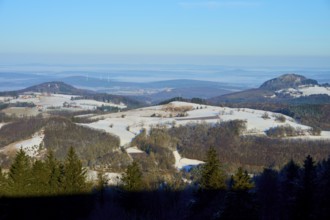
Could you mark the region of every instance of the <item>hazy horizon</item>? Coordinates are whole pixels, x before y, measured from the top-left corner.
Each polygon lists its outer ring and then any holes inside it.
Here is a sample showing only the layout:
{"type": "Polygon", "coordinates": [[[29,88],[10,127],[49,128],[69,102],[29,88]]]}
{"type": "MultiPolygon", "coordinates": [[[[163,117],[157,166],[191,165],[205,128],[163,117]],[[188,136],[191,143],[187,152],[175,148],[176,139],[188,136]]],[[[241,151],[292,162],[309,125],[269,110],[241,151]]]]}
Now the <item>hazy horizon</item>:
{"type": "Polygon", "coordinates": [[[76,75],[87,77],[108,78],[112,80],[138,82],[147,82],[174,79],[193,79],[242,84],[249,87],[257,86],[265,80],[287,73],[295,73],[324,82],[329,82],[330,63],[330,3],[325,0],[294,0],[290,1],[278,0],[248,0],[244,1],[234,0],[188,0],[132,1],[128,0],[118,1],[107,1],[103,0],[87,1],[69,0],[48,1],[34,0],[30,1],[14,0],[0,0],[0,76],[6,73],[30,73],[51,78],[58,78],[76,75]]]}

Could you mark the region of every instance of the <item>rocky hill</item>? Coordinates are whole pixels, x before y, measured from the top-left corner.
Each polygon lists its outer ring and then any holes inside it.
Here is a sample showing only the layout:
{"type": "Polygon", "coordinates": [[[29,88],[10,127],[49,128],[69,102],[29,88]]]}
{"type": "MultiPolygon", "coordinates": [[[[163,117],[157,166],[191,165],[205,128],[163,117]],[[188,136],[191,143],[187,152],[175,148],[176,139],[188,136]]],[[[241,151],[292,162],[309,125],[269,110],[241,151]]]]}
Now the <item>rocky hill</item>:
{"type": "Polygon", "coordinates": [[[265,82],[258,88],[243,91],[219,96],[209,99],[208,101],[213,104],[228,103],[292,103],[303,104],[301,103],[315,104],[330,103],[330,88],[327,84],[321,85],[315,80],[307,78],[303,76],[295,74],[286,74],[276,78],[272,79],[265,82]]]}
{"type": "Polygon", "coordinates": [[[280,77],[269,80],[263,83],[259,88],[262,89],[268,90],[275,91],[283,89],[292,88],[296,88],[300,86],[306,85],[319,85],[317,81],[312,79],[308,79],[305,77],[300,75],[294,74],[287,74],[280,76],[280,77]]]}

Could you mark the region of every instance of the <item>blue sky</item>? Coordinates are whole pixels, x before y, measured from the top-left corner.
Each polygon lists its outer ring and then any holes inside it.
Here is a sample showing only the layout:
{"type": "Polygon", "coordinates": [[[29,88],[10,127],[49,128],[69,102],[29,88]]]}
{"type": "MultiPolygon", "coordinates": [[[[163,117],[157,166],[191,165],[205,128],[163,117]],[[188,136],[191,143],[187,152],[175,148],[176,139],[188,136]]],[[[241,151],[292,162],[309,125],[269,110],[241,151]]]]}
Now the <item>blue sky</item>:
{"type": "Polygon", "coordinates": [[[161,62],[162,59],[172,63],[176,58],[186,63],[193,63],[197,60],[190,57],[204,57],[202,63],[212,57],[268,57],[272,58],[277,57],[291,57],[307,59],[309,57],[324,63],[330,63],[330,0],[183,0],[44,0],[0,0],[0,56],[4,61],[29,62],[44,62],[57,58],[58,62],[84,60],[88,62],[105,62],[110,57],[117,57],[117,62],[131,62],[135,59],[148,63],[148,58],[154,58],[153,62],[161,62]]]}

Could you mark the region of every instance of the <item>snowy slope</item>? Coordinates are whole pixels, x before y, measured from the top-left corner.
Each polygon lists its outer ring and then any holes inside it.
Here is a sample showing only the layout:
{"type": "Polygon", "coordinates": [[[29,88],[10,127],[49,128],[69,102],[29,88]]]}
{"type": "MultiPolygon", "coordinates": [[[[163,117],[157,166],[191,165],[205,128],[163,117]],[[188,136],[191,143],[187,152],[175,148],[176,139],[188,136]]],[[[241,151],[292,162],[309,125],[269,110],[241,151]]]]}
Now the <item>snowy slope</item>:
{"type": "Polygon", "coordinates": [[[100,102],[95,100],[88,100],[84,99],[78,100],[71,100],[71,98],[75,98],[79,96],[72,95],[56,94],[47,94],[49,95],[39,93],[35,93],[32,95],[20,95],[17,99],[13,98],[9,101],[10,103],[25,102],[33,103],[38,106],[42,106],[43,109],[46,109],[50,107],[55,108],[64,108],[63,105],[65,103],[75,108],[71,108],[73,109],[92,110],[103,105],[106,106],[110,106],[117,107],[122,109],[127,107],[126,105],[122,104],[117,104],[104,102],[100,102]]]}
{"type": "Polygon", "coordinates": [[[32,157],[34,157],[38,155],[39,151],[39,146],[42,142],[44,138],[44,134],[43,131],[42,131],[35,133],[32,137],[32,138],[19,142],[15,144],[16,149],[19,150],[21,147],[26,153],[26,154],[32,157]]]}
{"type": "Polygon", "coordinates": [[[40,144],[42,144],[44,138],[44,134],[43,130],[40,131],[35,133],[31,138],[21,141],[15,142],[6,146],[0,150],[1,152],[5,152],[7,155],[10,154],[14,154],[21,149],[25,151],[26,154],[32,157],[37,157],[45,149],[41,148],[40,149],[40,144]]]}
{"type": "MultiPolygon", "coordinates": [[[[285,123],[276,120],[276,116],[281,115],[270,112],[267,112],[269,119],[264,119],[263,116],[266,112],[265,111],[243,108],[244,109],[202,105],[183,102],[172,102],[170,105],[155,106],[127,111],[123,112],[91,117],[93,119],[101,119],[98,121],[87,124],[80,124],[80,125],[103,130],[112,134],[117,135],[120,139],[122,146],[129,144],[134,137],[144,128],[148,131],[152,127],[159,125],[163,125],[168,127],[188,124],[189,123],[200,123],[204,122],[209,123],[214,123],[233,120],[242,120],[246,121],[247,129],[245,135],[265,135],[265,131],[273,127],[289,125],[297,129],[303,130],[306,134],[310,127],[299,124],[289,117],[285,116],[285,123]],[[178,112],[176,108],[184,108],[188,109],[189,106],[189,109],[184,117],[175,117],[178,112]],[[171,111],[167,109],[173,109],[176,111],[171,111]]],[[[315,139],[330,139],[330,134],[323,131],[321,136],[311,137],[315,139]]],[[[303,137],[308,139],[308,135],[303,137]]]]}
{"type": "Polygon", "coordinates": [[[282,94],[289,95],[292,97],[296,98],[304,96],[316,95],[320,95],[322,94],[330,96],[330,87],[326,87],[317,85],[307,85],[309,86],[303,85],[305,86],[300,86],[297,88],[291,88],[279,90],[274,93],[278,94],[282,94]]]}

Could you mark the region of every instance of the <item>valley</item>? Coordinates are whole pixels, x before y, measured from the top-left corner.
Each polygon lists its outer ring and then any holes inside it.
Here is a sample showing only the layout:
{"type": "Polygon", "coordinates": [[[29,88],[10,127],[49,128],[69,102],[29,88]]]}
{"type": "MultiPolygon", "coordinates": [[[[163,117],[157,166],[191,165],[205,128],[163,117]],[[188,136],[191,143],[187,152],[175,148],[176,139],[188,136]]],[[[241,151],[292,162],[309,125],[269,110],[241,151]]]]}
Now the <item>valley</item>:
{"type": "MultiPolygon", "coordinates": [[[[240,91],[206,99],[202,97],[194,97],[195,92],[184,98],[168,94],[156,104],[136,96],[116,95],[77,88],[62,82],[47,82],[16,91],[1,92],[0,105],[0,160],[2,180],[9,188],[3,191],[3,195],[26,195],[26,193],[51,195],[52,189],[65,196],[75,192],[83,193],[91,187],[101,187],[96,195],[106,189],[106,198],[122,198],[115,192],[123,190],[137,200],[136,193],[146,196],[150,193],[159,196],[164,188],[174,195],[186,194],[179,200],[185,204],[185,198],[201,198],[193,192],[203,188],[203,194],[208,195],[213,189],[209,193],[203,184],[205,168],[210,165],[210,154],[213,148],[213,158],[219,158],[218,171],[223,185],[216,189],[217,198],[222,198],[221,191],[233,186],[228,181],[244,169],[246,178],[261,185],[261,178],[269,172],[284,172],[292,161],[297,161],[297,167],[304,166],[309,156],[322,167],[330,154],[330,120],[328,112],[329,86],[294,74],[287,74],[263,83],[259,88],[240,91]],[[26,165],[33,174],[28,185],[17,191],[10,183],[18,157],[26,157],[26,165]],[[81,183],[71,188],[65,185],[68,173],[65,169],[75,156],[78,161],[77,177],[81,183]],[[50,182],[44,184],[43,188],[36,190],[33,185],[40,185],[49,163],[53,163],[59,176],[55,186],[50,186],[50,182]],[[127,188],[128,175],[140,175],[139,179],[143,182],[143,191],[134,192],[127,188]],[[44,171],[39,170],[38,166],[44,167],[44,171]]],[[[127,209],[114,201],[109,203],[116,204],[117,210],[127,209]]],[[[89,195],[94,204],[99,204],[94,196],[89,195]]],[[[173,206],[168,213],[172,213],[177,206],[173,206]]],[[[193,214],[193,210],[188,207],[187,212],[193,214]]],[[[200,200],[197,204],[209,204],[200,200]]],[[[262,188],[257,186],[258,194],[262,188]]],[[[165,204],[173,204],[169,200],[165,204]]]]}

